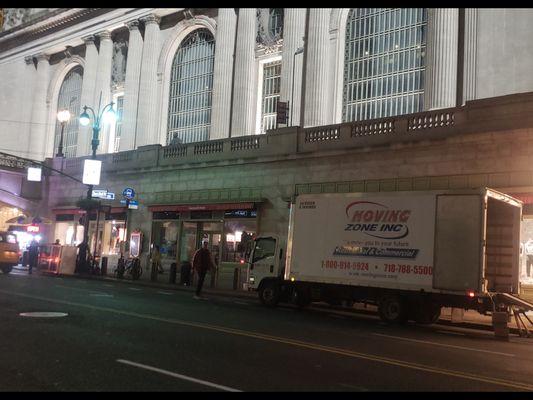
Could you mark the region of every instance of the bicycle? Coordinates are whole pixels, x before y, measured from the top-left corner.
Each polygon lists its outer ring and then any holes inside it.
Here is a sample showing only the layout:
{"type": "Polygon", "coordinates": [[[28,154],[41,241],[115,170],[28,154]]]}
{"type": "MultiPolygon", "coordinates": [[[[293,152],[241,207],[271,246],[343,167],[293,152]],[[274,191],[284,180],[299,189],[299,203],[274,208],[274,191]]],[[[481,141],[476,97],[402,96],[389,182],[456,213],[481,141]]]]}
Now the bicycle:
{"type": "Polygon", "coordinates": [[[140,259],[136,257],[126,261],[125,266],[125,273],[131,276],[132,280],[137,280],[142,276],[143,270],[140,263],[140,259]]]}

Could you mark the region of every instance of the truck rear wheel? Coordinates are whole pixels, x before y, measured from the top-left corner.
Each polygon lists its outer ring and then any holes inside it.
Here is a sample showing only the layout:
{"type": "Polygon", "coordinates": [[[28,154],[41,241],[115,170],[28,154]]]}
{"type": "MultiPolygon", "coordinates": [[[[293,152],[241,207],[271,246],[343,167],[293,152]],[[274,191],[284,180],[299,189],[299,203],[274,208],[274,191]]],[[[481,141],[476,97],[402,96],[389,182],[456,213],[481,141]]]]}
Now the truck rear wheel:
{"type": "Polygon", "coordinates": [[[280,291],[280,286],[278,282],[273,280],[265,281],[261,286],[259,290],[259,298],[262,304],[269,307],[275,307],[278,303],[280,299],[281,289],[280,291]]]}
{"type": "Polygon", "coordinates": [[[385,295],[380,299],[378,307],[379,316],[384,322],[391,323],[401,324],[406,322],[408,318],[408,307],[407,303],[403,297],[396,295],[385,295]]]}

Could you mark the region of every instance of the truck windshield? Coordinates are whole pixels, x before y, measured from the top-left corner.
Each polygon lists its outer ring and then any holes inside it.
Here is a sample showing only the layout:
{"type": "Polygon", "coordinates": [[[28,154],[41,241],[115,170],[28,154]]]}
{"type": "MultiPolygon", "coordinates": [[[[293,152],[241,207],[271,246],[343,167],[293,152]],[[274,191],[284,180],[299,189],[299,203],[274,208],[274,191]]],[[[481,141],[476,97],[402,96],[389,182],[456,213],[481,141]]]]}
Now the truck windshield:
{"type": "Polygon", "coordinates": [[[265,258],[274,256],[275,252],[276,240],[273,238],[261,238],[256,241],[254,250],[252,263],[265,258]]]}

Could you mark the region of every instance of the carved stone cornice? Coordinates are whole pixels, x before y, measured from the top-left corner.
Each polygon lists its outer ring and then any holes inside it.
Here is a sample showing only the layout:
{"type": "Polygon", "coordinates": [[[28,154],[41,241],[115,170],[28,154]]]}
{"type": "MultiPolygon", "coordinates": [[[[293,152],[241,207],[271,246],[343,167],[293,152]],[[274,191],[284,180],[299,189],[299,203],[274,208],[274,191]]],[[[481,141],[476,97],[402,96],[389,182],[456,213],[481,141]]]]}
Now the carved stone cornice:
{"type": "Polygon", "coordinates": [[[27,56],[23,58],[25,59],[24,60],[27,65],[32,65],[33,63],[33,56],[27,56]]]}

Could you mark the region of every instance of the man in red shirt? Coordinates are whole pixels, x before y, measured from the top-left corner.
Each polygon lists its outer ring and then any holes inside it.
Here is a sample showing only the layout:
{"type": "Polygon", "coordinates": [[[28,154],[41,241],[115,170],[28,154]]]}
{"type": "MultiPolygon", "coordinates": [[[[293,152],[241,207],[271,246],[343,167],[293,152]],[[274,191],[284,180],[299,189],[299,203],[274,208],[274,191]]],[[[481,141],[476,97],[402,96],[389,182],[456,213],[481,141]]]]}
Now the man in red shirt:
{"type": "Polygon", "coordinates": [[[206,274],[210,269],[217,269],[212,259],[211,253],[208,248],[208,242],[204,240],[202,248],[196,251],[193,257],[193,269],[197,272],[198,276],[198,281],[196,291],[194,298],[199,300],[202,296],[200,295],[206,274]]]}

